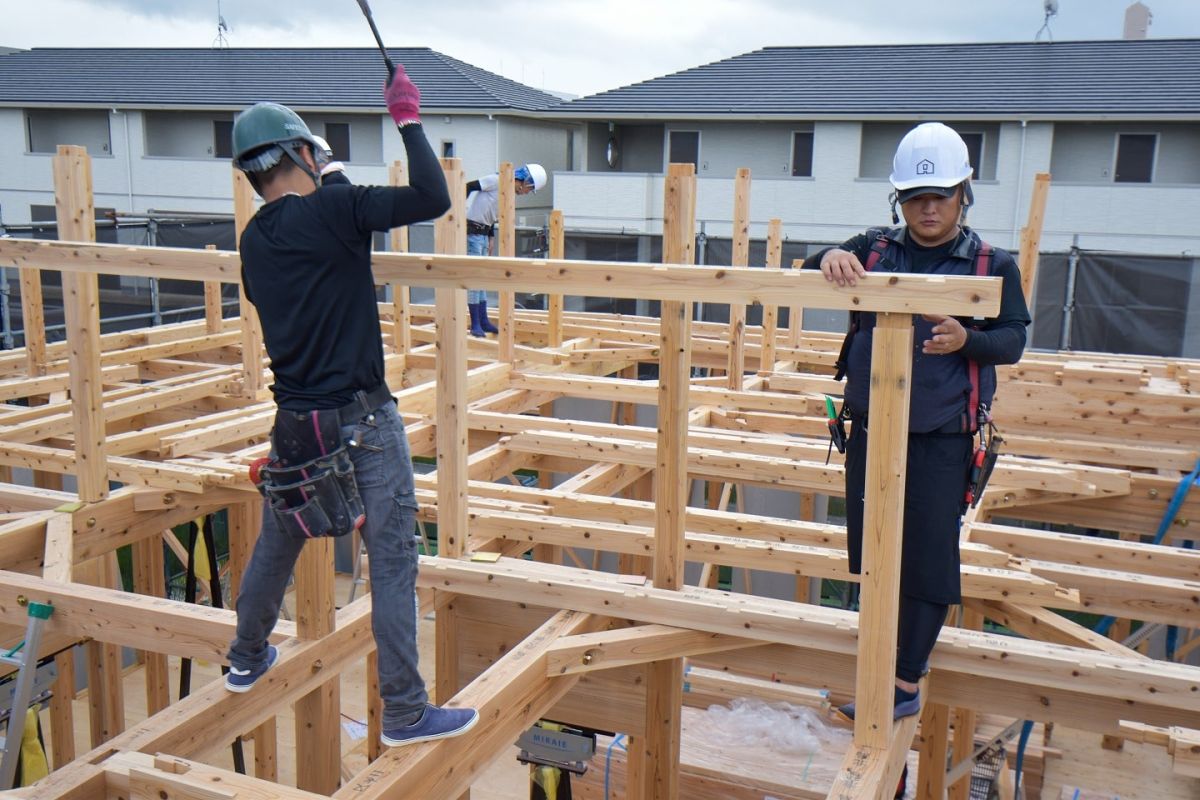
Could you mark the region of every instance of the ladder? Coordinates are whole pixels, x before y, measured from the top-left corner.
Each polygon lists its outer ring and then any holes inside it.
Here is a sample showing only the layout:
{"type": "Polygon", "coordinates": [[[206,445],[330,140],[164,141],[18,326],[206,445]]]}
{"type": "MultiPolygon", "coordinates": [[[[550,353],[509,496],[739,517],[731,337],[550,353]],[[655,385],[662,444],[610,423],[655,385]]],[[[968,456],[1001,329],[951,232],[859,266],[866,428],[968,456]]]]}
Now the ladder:
{"type": "Polygon", "coordinates": [[[44,625],[54,611],[52,604],[26,601],[28,608],[28,620],[24,640],[6,653],[0,654],[0,661],[19,666],[3,748],[3,758],[0,762],[0,790],[12,787],[19,758],[26,719],[26,713],[32,699],[36,679],[38,656],[44,625]]]}

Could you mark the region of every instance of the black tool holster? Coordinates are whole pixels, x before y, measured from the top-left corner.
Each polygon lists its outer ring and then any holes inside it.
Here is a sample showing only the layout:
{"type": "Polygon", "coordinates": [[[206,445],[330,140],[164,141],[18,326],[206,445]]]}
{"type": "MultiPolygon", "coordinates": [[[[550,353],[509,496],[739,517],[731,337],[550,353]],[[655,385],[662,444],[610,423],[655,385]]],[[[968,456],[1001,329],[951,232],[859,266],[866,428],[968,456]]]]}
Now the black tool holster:
{"type": "Polygon", "coordinates": [[[326,536],[342,536],[360,527],[365,520],[365,511],[356,482],[353,462],[340,434],[341,422],[338,410],[297,412],[278,410],[272,432],[272,460],[260,469],[257,487],[267,500],[283,532],[295,538],[305,539],[326,536]]]}

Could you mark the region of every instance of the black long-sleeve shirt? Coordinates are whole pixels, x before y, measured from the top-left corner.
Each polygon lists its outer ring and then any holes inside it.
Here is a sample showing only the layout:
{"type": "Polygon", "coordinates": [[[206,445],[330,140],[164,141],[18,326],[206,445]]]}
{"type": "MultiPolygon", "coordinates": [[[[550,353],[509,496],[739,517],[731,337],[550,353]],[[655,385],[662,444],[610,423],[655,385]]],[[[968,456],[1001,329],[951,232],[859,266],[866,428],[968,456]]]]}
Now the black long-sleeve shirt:
{"type": "Polygon", "coordinates": [[[296,411],[336,408],[349,403],[357,390],[369,391],[384,383],[382,342],[370,258],[373,232],[436,218],[447,211],[451,202],[442,171],[419,124],[400,129],[408,156],[410,184],[403,187],[326,185],[307,195],[286,195],[261,207],[241,237],[242,276],[247,298],[257,307],[275,380],[272,387],[278,407],[296,411]]]}

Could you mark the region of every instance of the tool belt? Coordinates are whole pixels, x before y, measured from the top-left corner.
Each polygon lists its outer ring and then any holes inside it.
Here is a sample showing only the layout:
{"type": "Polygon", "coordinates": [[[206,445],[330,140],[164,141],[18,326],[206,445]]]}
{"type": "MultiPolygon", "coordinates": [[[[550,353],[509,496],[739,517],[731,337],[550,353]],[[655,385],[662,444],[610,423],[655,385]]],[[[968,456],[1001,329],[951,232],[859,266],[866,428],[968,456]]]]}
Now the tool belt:
{"type": "Polygon", "coordinates": [[[385,384],[369,392],[359,391],[352,402],[338,409],[297,412],[279,409],[271,434],[273,458],[259,460],[251,469],[251,480],[267,500],[280,528],[286,535],[300,539],[342,536],[359,528],[365,521],[365,510],[356,482],[354,466],[340,429],[364,418],[392,398],[385,384]]]}
{"type": "Polygon", "coordinates": [[[489,225],[469,220],[467,222],[467,233],[475,235],[484,235],[490,237],[494,236],[494,225],[489,225]]]}

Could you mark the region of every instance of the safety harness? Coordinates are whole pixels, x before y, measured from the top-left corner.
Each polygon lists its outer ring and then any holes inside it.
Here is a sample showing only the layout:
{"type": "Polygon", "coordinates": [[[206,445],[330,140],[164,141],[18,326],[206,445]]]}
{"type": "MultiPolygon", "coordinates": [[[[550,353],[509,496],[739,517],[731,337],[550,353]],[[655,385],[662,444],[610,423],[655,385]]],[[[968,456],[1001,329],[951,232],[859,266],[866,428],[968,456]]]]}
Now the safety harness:
{"type": "MultiPolygon", "coordinates": [[[[995,428],[988,406],[980,402],[980,366],[974,359],[967,359],[970,388],[965,417],[960,428],[965,432],[978,435],[979,440],[972,453],[964,502],[967,507],[977,505],[995,465],[1003,439],[995,428]]],[[[851,343],[861,326],[861,312],[851,311],[848,330],[836,361],[835,380],[842,380],[846,374],[851,343]]],[[[846,447],[845,421],[850,417],[845,403],[836,418],[830,413],[831,453],[834,446],[843,454],[846,447]]],[[[974,275],[981,277],[989,277],[994,248],[982,241],[974,259],[974,275]]],[[[864,266],[867,272],[872,271],[883,256],[889,244],[888,238],[881,233],[876,235],[864,266]]],[[[981,320],[977,318],[970,326],[970,330],[981,330],[981,320]]]]}

